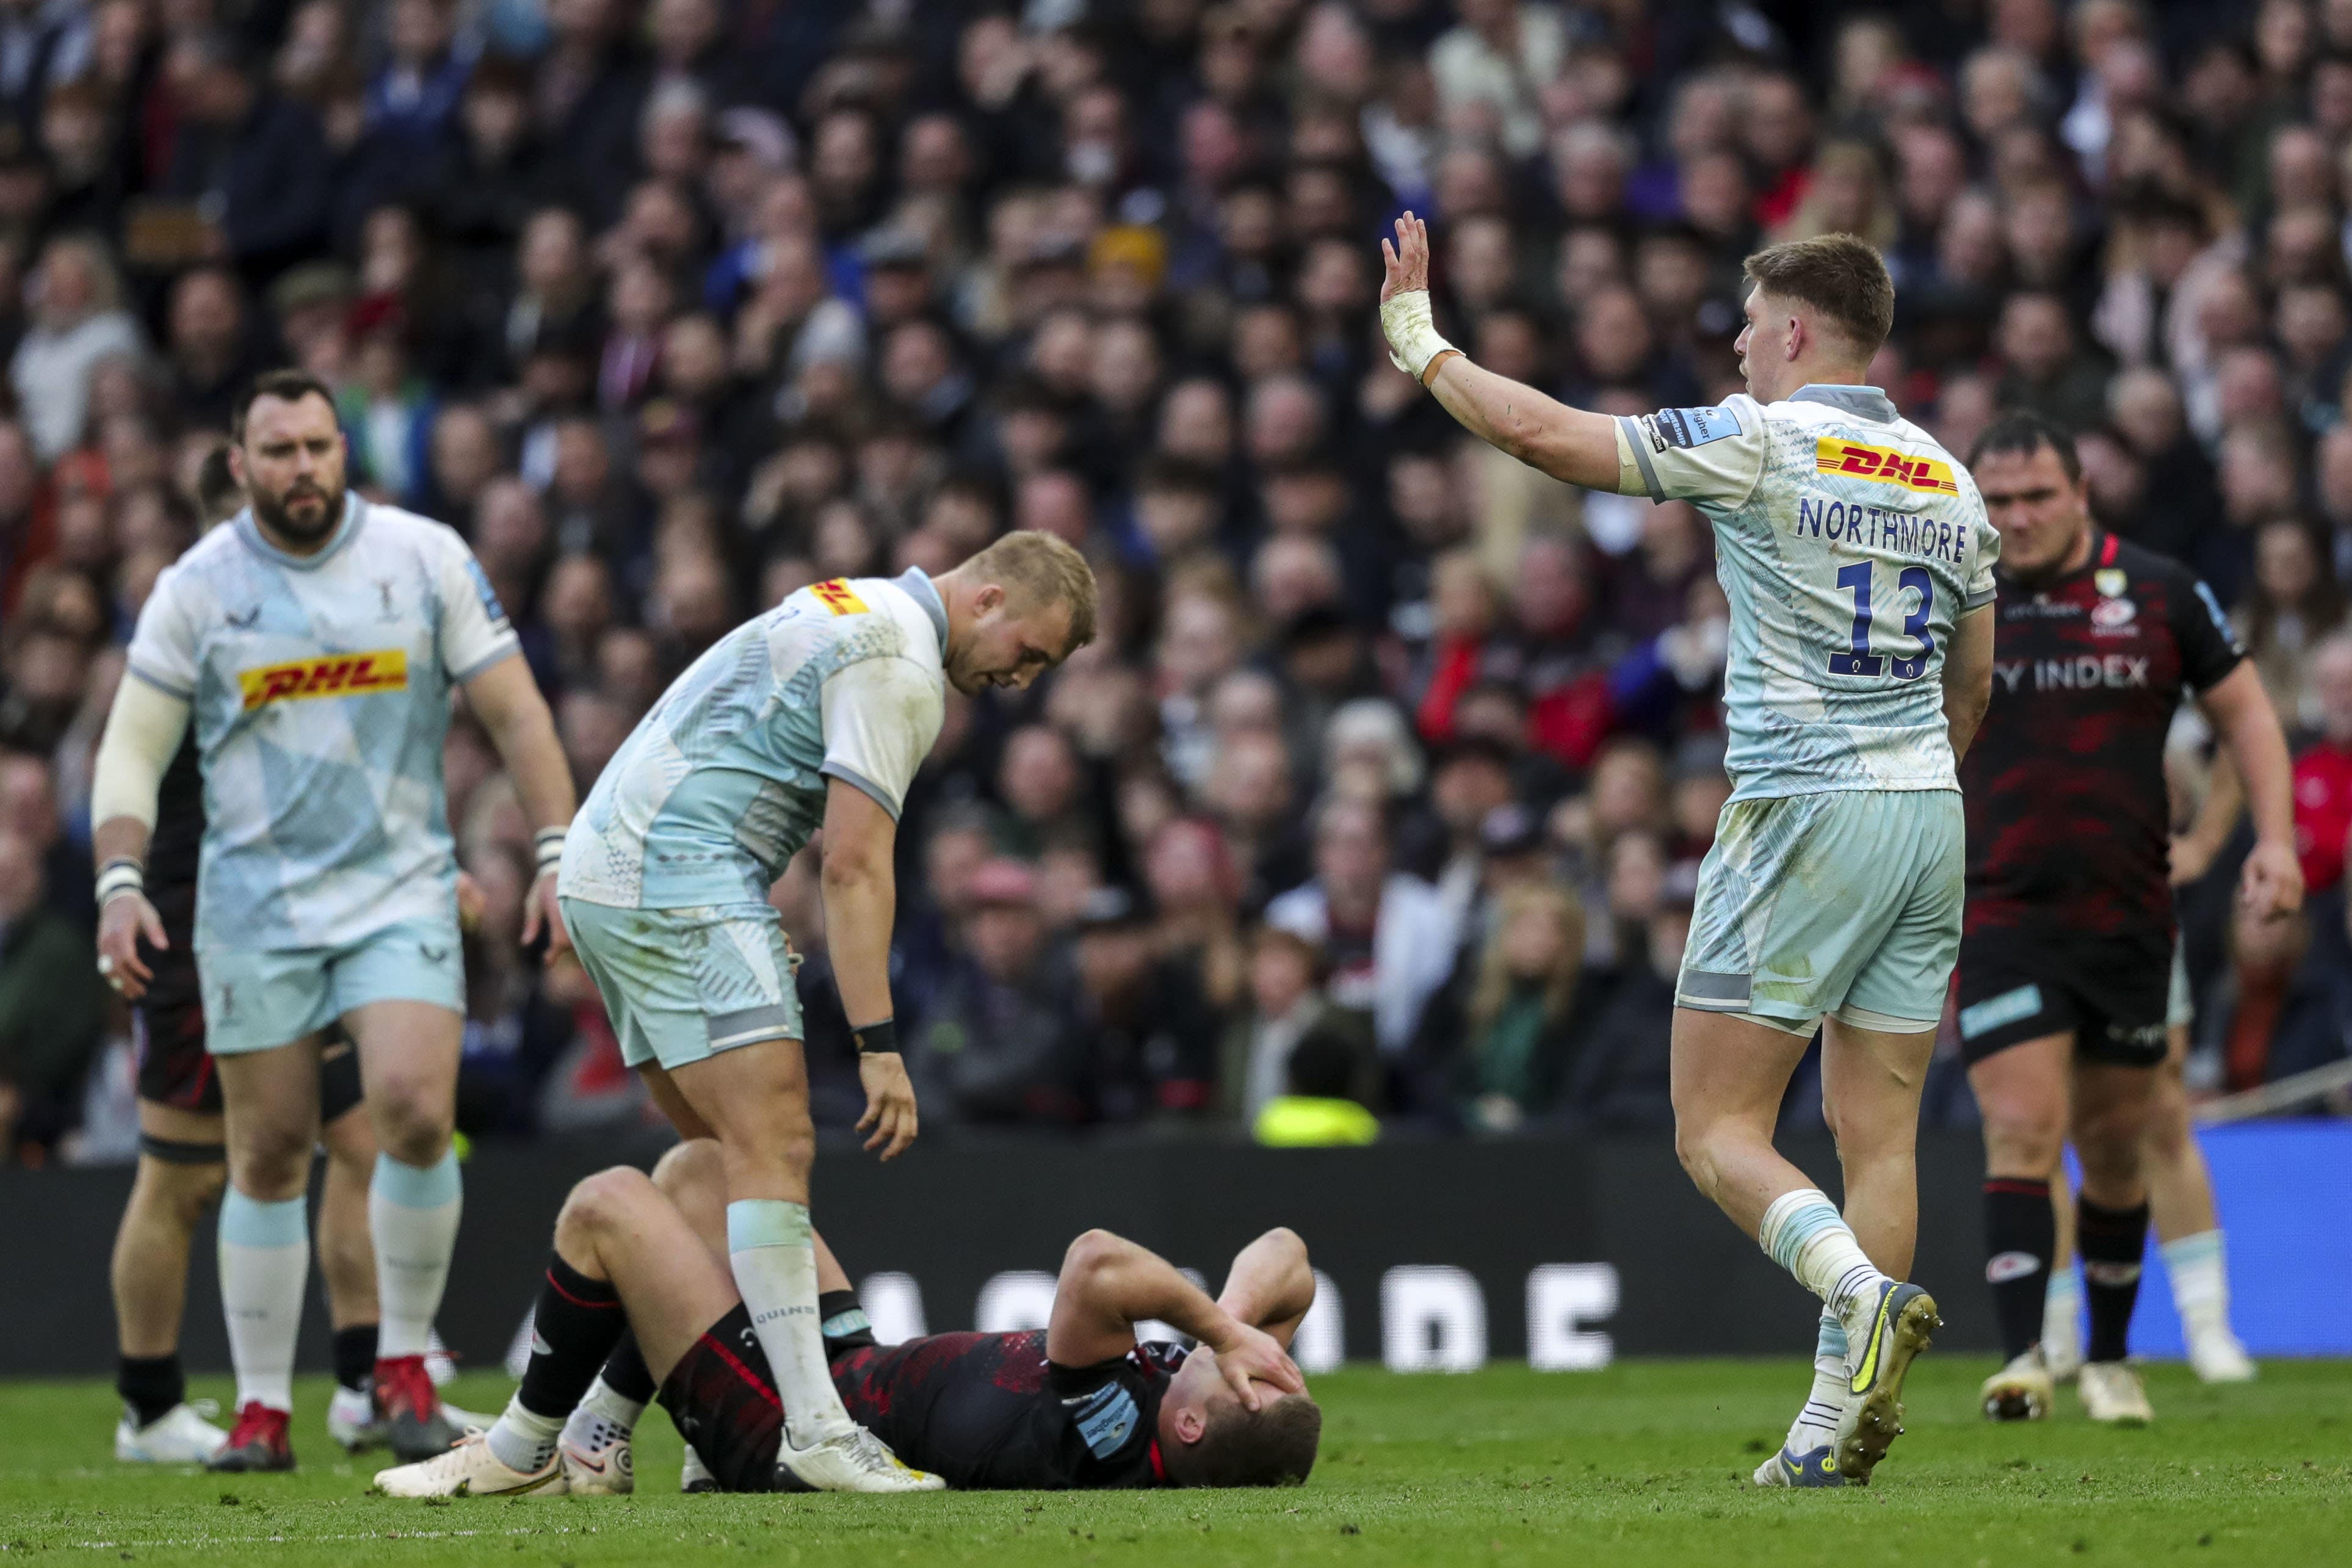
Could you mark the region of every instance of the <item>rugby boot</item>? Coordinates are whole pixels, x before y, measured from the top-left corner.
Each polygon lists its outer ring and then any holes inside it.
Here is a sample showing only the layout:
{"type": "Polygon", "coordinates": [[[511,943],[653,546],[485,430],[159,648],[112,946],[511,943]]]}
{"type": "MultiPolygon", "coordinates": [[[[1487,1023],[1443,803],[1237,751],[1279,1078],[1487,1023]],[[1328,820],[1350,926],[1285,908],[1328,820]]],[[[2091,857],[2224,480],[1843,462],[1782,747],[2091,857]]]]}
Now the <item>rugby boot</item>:
{"type": "Polygon", "coordinates": [[[128,1408],[116,1429],[114,1444],[115,1459],[121,1462],[160,1464],[199,1464],[206,1462],[226,1444],[230,1435],[206,1418],[218,1409],[210,1399],[194,1404],[183,1401],[154,1421],[141,1426],[128,1408]]]}
{"type": "Polygon", "coordinates": [[[853,1426],[819,1440],[806,1448],[793,1448],[788,1437],[780,1445],[774,1489],[782,1491],[843,1491],[892,1493],[945,1490],[943,1478],[916,1469],[898,1459],[887,1445],[864,1427],[853,1426]]]}
{"type": "Polygon", "coordinates": [[[1813,1489],[1843,1487],[1847,1482],[1839,1470],[1835,1448],[1825,1445],[1799,1455],[1785,1446],[1756,1469],[1751,1479],[1756,1486],[1813,1489]]]}
{"type": "Polygon", "coordinates": [[[2117,1426],[2137,1427],[2147,1425],[2154,1417],[2137,1369],[2124,1362],[2085,1362],[2079,1375],[2078,1388],[2087,1415],[2095,1421],[2117,1426]]]}
{"type": "Polygon", "coordinates": [[[1980,1405],[1987,1418],[1995,1421],[2024,1421],[2048,1418],[2054,1407],[2054,1382],[2039,1344],[2018,1355],[1986,1380],[1980,1390],[1980,1405]]]}
{"type": "Polygon", "coordinates": [[[229,1473],[281,1472],[296,1469],[289,1434],[290,1413],[249,1401],[242,1406],[226,1442],[205,1462],[208,1470],[229,1473]]]}
{"type": "Polygon", "coordinates": [[[1874,1307],[1865,1319],[1847,1322],[1852,1372],[1848,1401],[1839,1426],[1835,1455],[1839,1472],[1852,1485],[1868,1486],[1873,1471],[1903,1429],[1902,1386],[1912,1361],[1928,1347],[1942,1322],[1931,1296],[1917,1285],[1890,1281],[1881,1287],[1874,1307]]]}
{"type": "Polygon", "coordinates": [[[566,1474],[561,1455],[551,1455],[545,1467],[529,1474],[510,1469],[491,1450],[484,1434],[477,1431],[465,1434],[455,1446],[424,1460],[386,1469],[376,1473],[373,1485],[386,1496],[404,1498],[503,1497],[562,1497],[567,1492],[566,1474]]]}
{"type": "Polygon", "coordinates": [[[374,1399],[383,1425],[385,1439],[396,1458],[407,1464],[427,1459],[449,1449],[464,1434],[441,1406],[423,1355],[379,1358],[374,1375],[374,1399]]]}

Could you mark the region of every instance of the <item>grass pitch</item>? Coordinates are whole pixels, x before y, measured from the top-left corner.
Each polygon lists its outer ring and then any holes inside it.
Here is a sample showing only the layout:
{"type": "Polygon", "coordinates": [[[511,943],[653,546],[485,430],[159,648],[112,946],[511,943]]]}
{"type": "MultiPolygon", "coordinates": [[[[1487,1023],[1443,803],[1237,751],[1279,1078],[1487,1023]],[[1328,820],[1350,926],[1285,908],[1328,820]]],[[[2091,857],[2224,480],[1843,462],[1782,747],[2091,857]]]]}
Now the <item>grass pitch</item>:
{"type": "MultiPolygon", "coordinates": [[[[1351,1370],[1316,1380],[1328,1416],[1321,1462],[1306,1489],[1265,1492],[981,1493],[908,1497],[682,1497],[674,1490],[679,1444],[658,1413],[642,1428],[635,1498],[424,1503],[365,1496],[375,1457],[349,1460],[323,1437],[324,1381],[300,1385],[294,1476],[226,1477],[119,1466],[110,1459],[111,1392],[100,1382],[0,1385],[0,1561],[232,1564],[297,1568],[375,1565],[836,1564],[1942,1564],[1999,1568],[2020,1563],[2304,1564],[2352,1563],[2352,1364],[2274,1363],[2252,1387],[2205,1390],[2176,1366],[2150,1374],[2158,1425],[2137,1433],[2093,1427],[2067,1392],[2061,1418],[2036,1427],[1991,1427],[1973,1412],[1973,1390],[1990,1364],[1930,1355],[1910,1381],[1908,1432],[1867,1490],[1759,1493],[1745,1478],[1778,1440],[1810,1375],[1804,1363],[1632,1363],[1592,1375],[1538,1375],[1510,1364],[1456,1377],[1351,1370]]],[[[508,1388],[478,1374],[451,1391],[461,1405],[496,1410],[508,1388]]],[[[226,1385],[204,1379],[194,1393],[226,1398],[226,1385]]]]}

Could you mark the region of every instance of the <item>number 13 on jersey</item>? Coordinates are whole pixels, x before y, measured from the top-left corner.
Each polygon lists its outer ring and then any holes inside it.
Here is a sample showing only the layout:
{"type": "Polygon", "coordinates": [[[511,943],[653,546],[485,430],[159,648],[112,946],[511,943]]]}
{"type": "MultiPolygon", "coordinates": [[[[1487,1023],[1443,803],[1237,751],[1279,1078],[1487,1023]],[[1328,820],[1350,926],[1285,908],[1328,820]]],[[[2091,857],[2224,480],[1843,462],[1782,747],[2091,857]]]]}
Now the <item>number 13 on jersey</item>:
{"type": "Polygon", "coordinates": [[[1891,660],[1892,673],[1898,680],[1914,681],[1924,674],[1936,647],[1929,627],[1934,591],[1932,577],[1924,567],[1904,567],[1898,577],[1898,589],[1915,591],[1917,601],[1904,619],[1902,634],[1917,642],[1917,653],[1911,657],[1874,654],[1870,646],[1874,617],[1874,562],[1864,560],[1840,569],[1836,580],[1840,587],[1851,593],[1853,603],[1850,651],[1830,654],[1827,663],[1832,674],[1878,677],[1891,660]]]}

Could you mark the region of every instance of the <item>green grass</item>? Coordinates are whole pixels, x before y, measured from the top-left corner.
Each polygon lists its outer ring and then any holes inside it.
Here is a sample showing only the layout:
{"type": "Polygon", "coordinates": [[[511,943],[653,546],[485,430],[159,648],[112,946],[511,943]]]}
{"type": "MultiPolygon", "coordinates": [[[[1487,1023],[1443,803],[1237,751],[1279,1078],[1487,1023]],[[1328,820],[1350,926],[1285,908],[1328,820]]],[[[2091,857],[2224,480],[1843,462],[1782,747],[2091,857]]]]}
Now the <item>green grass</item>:
{"type": "MultiPolygon", "coordinates": [[[[685,1498],[673,1491],[678,1443],[658,1414],[645,1425],[636,1498],[421,1503],[365,1496],[373,1460],[349,1461],[323,1437],[324,1385],[304,1384],[296,1436],[306,1468],[293,1476],[231,1477],[121,1468],[110,1460],[111,1394],[99,1383],[0,1385],[0,1561],[295,1565],[473,1564],[1659,1564],[1895,1563],[2006,1568],[2015,1563],[2305,1564],[2352,1559],[2352,1364],[2273,1364],[2252,1387],[2207,1390],[2171,1366],[2150,1376],[2159,1425],[2138,1433],[2094,1428],[2066,1395],[2064,1416],[2038,1428],[1992,1428],[1974,1414],[1975,1360],[1928,1358],[1913,1375],[1907,1436],[1865,1491],[1759,1494],[1744,1479],[1778,1437],[1808,1375],[1801,1363],[1634,1363],[1595,1375],[1538,1375],[1507,1364],[1456,1378],[1349,1371],[1317,1380],[1328,1413],[1322,1461],[1307,1488],[1276,1492],[685,1498]]],[[[496,1409],[506,1389],[478,1375],[452,1391],[461,1404],[496,1409]]]]}

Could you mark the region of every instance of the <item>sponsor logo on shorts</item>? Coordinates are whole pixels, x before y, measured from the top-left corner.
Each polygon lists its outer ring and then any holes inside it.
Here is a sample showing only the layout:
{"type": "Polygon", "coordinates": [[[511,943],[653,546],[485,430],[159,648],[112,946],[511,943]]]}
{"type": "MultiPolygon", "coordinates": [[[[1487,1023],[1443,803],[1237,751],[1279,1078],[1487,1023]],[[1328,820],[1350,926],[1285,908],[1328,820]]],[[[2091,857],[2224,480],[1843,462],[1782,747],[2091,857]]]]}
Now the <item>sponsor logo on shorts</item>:
{"type": "Polygon", "coordinates": [[[2000,1284],[2024,1278],[2042,1269],[2042,1260],[2033,1254],[2012,1250],[1996,1254],[1987,1263],[1985,1273],[1988,1283],[2000,1284]]]}
{"type": "Polygon", "coordinates": [[[1890,483],[1929,494],[1957,495],[1959,491],[1949,465],[1931,458],[1913,456],[1891,448],[1823,436],[1816,440],[1816,464],[1818,472],[1890,483]]]}
{"type": "Polygon", "coordinates": [[[813,585],[810,592],[835,616],[868,612],[869,608],[844,580],[832,580],[813,585]]]}
{"type": "Polygon", "coordinates": [[[2043,1001],[2038,984],[2029,984],[1974,1004],[1959,1011],[1958,1021],[1963,1039],[1973,1039],[2003,1026],[2032,1016],[2043,1010],[2043,1001]]]}
{"type": "Polygon", "coordinates": [[[405,689],[408,684],[405,650],[387,649],[357,653],[322,656],[257,667],[238,673],[245,711],[251,711],[277,701],[355,695],[405,689]]]}

